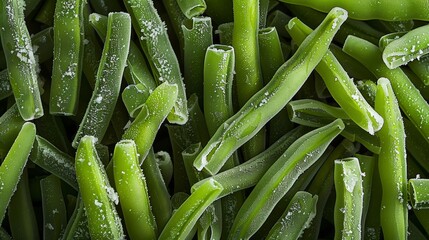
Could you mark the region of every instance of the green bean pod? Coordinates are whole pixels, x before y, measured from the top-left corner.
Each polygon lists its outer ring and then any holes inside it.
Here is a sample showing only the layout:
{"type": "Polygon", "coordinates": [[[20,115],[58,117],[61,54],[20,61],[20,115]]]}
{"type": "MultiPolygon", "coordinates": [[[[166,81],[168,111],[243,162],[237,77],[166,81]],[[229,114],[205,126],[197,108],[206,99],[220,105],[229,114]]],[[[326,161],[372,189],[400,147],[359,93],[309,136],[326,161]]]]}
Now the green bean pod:
{"type": "Polygon", "coordinates": [[[85,1],[81,0],[58,0],[56,3],[54,22],[54,56],[52,72],[52,77],[50,95],[49,109],[51,114],[66,115],[76,115],[79,98],[80,82],[82,70],[82,66],[84,42],[83,10],[85,1]]]}
{"type": "Polygon", "coordinates": [[[122,92],[122,100],[131,118],[136,118],[141,108],[149,96],[150,94],[150,90],[146,88],[144,84],[139,83],[137,84],[132,84],[127,86],[122,92]]]}
{"type": "Polygon", "coordinates": [[[375,106],[376,110],[380,113],[385,120],[385,124],[377,134],[380,138],[380,144],[381,148],[379,156],[379,171],[382,189],[381,210],[380,215],[383,234],[386,239],[407,239],[407,233],[408,214],[407,201],[407,182],[406,165],[405,132],[400,109],[391,85],[388,79],[384,78],[380,78],[378,82],[375,106]]]}
{"type": "Polygon", "coordinates": [[[360,80],[356,82],[356,85],[359,90],[362,94],[362,95],[371,106],[374,106],[375,104],[375,99],[377,86],[375,82],[374,84],[374,81],[368,80],[360,80]]]}
{"type": "Polygon", "coordinates": [[[353,157],[339,160],[335,160],[334,175],[334,180],[336,197],[334,213],[335,231],[335,239],[361,239],[361,232],[362,228],[361,223],[363,207],[363,198],[362,175],[358,159],[353,157]]]}
{"type": "Polygon", "coordinates": [[[320,60],[326,52],[328,44],[337,30],[347,17],[347,12],[338,8],[334,8],[330,13],[325,20],[307,39],[299,48],[293,57],[281,66],[272,79],[265,87],[258,92],[233,116],[220,126],[209,142],[196,159],[194,165],[198,171],[203,170],[213,175],[219,171],[230,155],[252,137],[276,114],[280,111],[302,86],[314,67],[318,64],[320,60]]]}
{"type": "MultiPolygon", "coordinates": [[[[341,65],[335,57],[332,52],[328,51],[317,66],[316,71],[320,74],[332,96],[341,107],[355,123],[372,135],[382,127],[383,123],[383,119],[368,103],[362,95],[341,65]]],[[[293,18],[291,21],[293,27],[288,28],[288,32],[297,43],[300,43],[313,31],[297,18],[293,18]]]]}
{"type": "Polygon", "coordinates": [[[34,123],[27,122],[22,125],[22,127],[8,153],[2,163],[0,167],[0,222],[2,222],[6,213],[6,209],[15,190],[20,178],[34,142],[36,130],[34,123]]]}
{"type": "Polygon", "coordinates": [[[233,32],[234,24],[233,22],[227,22],[229,23],[224,23],[219,25],[217,30],[216,33],[219,34],[220,44],[225,45],[232,45],[232,36],[233,32]]]}
{"type": "Polygon", "coordinates": [[[212,27],[211,19],[208,17],[193,17],[191,21],[185,21],[181,24],[184,40],[184,52],[183,50],[184,58],[184,81],[186,85],[186,92],[188,96],[195,93],[200,100],[200,105],[202,105],[203,97],[203,84],[205,63],[204,63],[206,51],[209,46],[213,44],[212,27]]]}
{"type": "Polygon", "coordinates": [[[293,0],[280,0],[283,2],[301,5],[310,7],[323,12],[328,12],[334,7],[342,7],[350,13],[350,18],[360,20],[379,19],[389,21],[396,21],[416,19],[421,20],[429,20],[429,8],[425,0],[417,0],[409,2],[400,1],[380,0],[350,1],[327,1],[311,0],[307,1],[293,0]]]}
{"type": "Polygon", "coordinates": [[[390,70],[382,61],[382,55],[377,46],[374,45],[364,40],[351,36],[349,36],[342,50],[364,64],[376,77],[385,77],[390,80],[400,107],[405,114],[418,129],[429,143],[429,105],[404,72],[398,68],[390,70]]]}
{"type": "Polygon", "coordinates": [[[81,140],[77,149],[75,160],[76,174],[80,192],[88,220],[88,228],[92,239],[120,239],[124,237],[121,221],[113,203],[118,204],[118,197],[116,192],[110,185],[103,166],[98,156],[94,145],[96,140],[93,136],[84,136],[81,140]]]}
{"type": "Polygon", "coordinates": [[[312,220],[316,214],[316,207],[318,198],[317,195],[312,196],[309,192],[298,191],[291,200],[285,211],[281,217],[272,228],[268,234],[266,239],[272,240],[281,239],[297,239],[301,236],[303,231],[310,226],[312,220]]]}
{"type": "Polygon", "coordinates": [[[203,14],[207,7],[205,0],[177,0],[177,2],[181,10],[185,16],[189,19],[203,14]]]}
{"type": "Polygon", "coordinates": [[[173,214],[161,233],[159,239],[173,240],[174,239],[183,239],[187,237],[192,230],[193,227],[199,218],[210,204],[214,202],[223,189],[221,185],[214,180],[211,180],[206,182],[199,187],[195,189],[192,193],[186,200],[173,214]]]}
{"type": "Polygon", "coordinates": [[[408,185],[411,203],[413,208],[418,210],[423,209],[429,209],[429,179],[410,179],[408,185]]]}
{"type": "Polygon", "coordinates": [[[37,70],[38,64],[34,56],[31,40],[24,18],[24,0],[5,0],[0,3],[0,37],[2,44],[7,65],[8,76],[21,117],[25,120],[32,120],[40,117],[44,115],[37,78],[37,70]]]}
{"type": "Polygon", "coordinates": [[[157,164],[159,168],[162,175],[162,177],[166,186],[168,186],[172,179],[173,175],[173,163],[171,157],[169,153],[164,151],[160,151],[155,154],[157,164]]]}
{"type": "Polygon", "coordinates": [[[429,41],[425,40],[429,35],[428,31],[429,29],[429,25],[424,25],[426,26],[419,27],[408,32],[394,41],[392,41],[384,48],[382,56],[383,60],[387,67],[393,69],[399,66],[404,65],[411,61],[415,59],[419,60],[422,55],[429,53],[429,46],[428,48],[429,41]]]}
{"type": "Polygon", "coordinates": [[[153,5],[153,0],[147,0],[141,1],[137,0],[132,0],[128,1],[123,1],[129,13],[131,14],[135,31],[139,37],[141,45],[151,67],[156,80],[160,83],[167,82],[172,85],[174,84],[177,86],[178,96],[172,111],[167,118],[170,123],[184,124],[188,121],[187,110],[187,102],[185,90],[180,71],[179,64],[168,37],[165,25],[162,21],[153,5]]]}
{"type": "Polygon", "coordinates": [[[63,231],[65,230],[67,223],[66,209],[63,197],[61,186],[61,180],[53,175],[49,175],[48,177],[41,179],[40,184],[42,195],[43,219],[43,223],[44,229],[43,233],[44,239],[59,239],[63,231]]]}
{"type": "Polygon", "coordinates": [[[156,239],[157,235],[157,227],[151,209],[148,192],[145,179],[140,166],[135,143],[131,140],[123,140],[115,145],[115,149],[112,157],[115,184],[120,200],[121,208],[123,212],[125,221],[125,225],[127,229],[129,237],[133,239],[156,239]]]}
{"type": "Polygon", "coordinates": [[[277,70],[285,61],[281,48],[281,44],[279,36],[275,27],[269,27],[267,28],[263,28],[258,31],[258,45],[260,52],[259,56],[260,56],[261,71],[262,73],[264,84],[271,80],[277,70]]]}
{"type": "Polygon", "coordinates": [[[229,239],[249,239],[261,226],[280,199],[284,196],[299,176],[307,169],[318,160],[334,138],[344,129],[344,124],[339,118],[330,124],[318,129],[312,131],[304,135],[292,144],[266,172],[258,182],[246,200],[238,213],[230,233],[229,239]]]}
{"type": "Polygon", "coordinates": [[[128,13],[110,13],[108,19],[107,35],[100,64],[97,75],[96,85],[89,104],[84,116],[80,124],[72,145],[76,148],[81,138],[86,135],[90,135],[100,140],[103,138],[111,118],[119,95],[123,72],[125,67],[128,52],[131,33],[131,19],[128,13]]]}

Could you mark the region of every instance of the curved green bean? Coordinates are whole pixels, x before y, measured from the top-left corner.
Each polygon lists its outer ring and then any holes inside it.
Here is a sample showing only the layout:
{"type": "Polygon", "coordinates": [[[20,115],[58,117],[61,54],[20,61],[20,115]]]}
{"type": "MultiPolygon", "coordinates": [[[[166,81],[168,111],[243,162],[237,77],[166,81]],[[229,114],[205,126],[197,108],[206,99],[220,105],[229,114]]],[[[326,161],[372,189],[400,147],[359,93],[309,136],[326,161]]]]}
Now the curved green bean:
{"type": "Polygon", "coordinates": [[[161,233],[158,239],[172,239],[183,239],[187,237],[192,230],[192,229],[199,218],[210,204],[214,202],[223,189],[221,185],[214,180],[211,180],[206,182],[199,187],[195,189],[192,193],[186,200],[173,214],[161,233]]]}
{"type": "Polygon", "coordinates": [[[418,210],[423,209],[429,209],[429,179],[410,179],[408,185],[408,186],[410,197],[409,197],[413,208],[418,210]]]}
{"type": "Polygon", "coordinates": [[[262,226],[263,222],[267,219],[269,214],[277,203],[286,193],[301,174],[319,159],[331,142],[344,128],[344,124],[339,118],[330,124],[315,130],[304,135],[292,144],[265,173],[247,198],[237,215],[236,219],[230,232],[229,239],[248,239],[262,226]]]}
{"type": "Polygon", "coordinates": [[[100,64],[97,75],[96,85],[84,116],[72,144],[76,148],[81,138],[86,135],[90,135],[101,141],[104,136],[111,118],[119,95],[123,72],[125,67],[128,52],[131,33],[131,19],[128,13],[110,13],[108,19],[107,35],[100,64]]]}
{"type": "Polygon", "coordinates": [[[54,57],[52,71],[52,76],[50,94],[49,110],[51,114],[66,115],[76,115],[78,104],[84,47],[83,10],[85,1],[81,0],[58,0],[56,3],[54,22],[54,57]]]}
{"type": "Polygon", "coordinates": [[[291,200],[285,211],[281,217],[272,228],[268,234],[266,239],[272,240],[279,239],[297,239],[301,236],[303,231],[310,226],[312,220],[316,214],[316,207],[318,198],[317,195],[312,196],[309,192],[298,191],[291,200]]]}
{"type": "Polygon", "coordinates": [[[38,84],[37,70],[38,64],[34,56],[32,43],[30,37],[24,18],[24,0],[5,0],[0,2],[0,37],[2,44],[7,65],[8,76],[19,112],[24,120],[30,120],[41,117],[44,113],[38,84]]]}
{"type": "Polygon", "coordinates": [[[310,0],[306,1],[296,0],[280,0],[283,2],[311,7],[320,11],[327,12],[334,7],[342,7],[350,13],[350,18],[360,20],[379,19],[389,21],[395,21],[416,19],[421,20],[429,20],[429,8],[425,0],[418,0],[406,2],[402,1],[380,0],[350,1],[328,1],[310,0]]]}
{"type": "Polygon", "coordinates": [[[407,239],[407,233],[408,214],[407,201],[407,184],[405,140],[405,132],[400,109],[392,87],[388,79],[381,77],[378,81],[375,108],[385,120],[385,124],[377,134],[380,138],[380,144],[381,148],[379,156],[379,171],[382,189],[381,210],[380,215],[383,234],[386,239],[407,239]]]}
{"type": "MultiPolygon", "coordinates": [[[[332,53],[333,52],[328,51],[316,67],[316,71],[320,74],[326,85],[326,86],[334,99],[355,123],[372,135],[379,130],[383,124],[383,119],[368,103],[362,95],[341,65],[332,53]]],[[[291,21],[291,27],[287,29],[289,33],[296,42],[300,43],[313,31],[297,18],[293,18],[291,21]]]]}
{"type": "Polygon", "coordinates": [[[190,19],[199,15],[202,15],[206,9],[207,7],[205,0],[176,0],[180,9],[187,18],[190,19]]]}
{"type": "Polygon", "coordinates": [[[346,41],[343,47],[343,51],[350,55],[359,61],[377,77],[385,77],[390,80],[400,107],[405,114],[418,129],[429,143],[429,105],[402,70],[398,68],[390,70],[382,61],[382,55],[377,46],[374,45],[362,39],[351,36],[349,36],[346,41]]]}
{"type": "Polygon", "coordinates": [[[334,181],[336,197],[334,213],[335,229],[335,239],[361,239],[361,234],[362,228],[361,223],[363,207],[363,197],[362,174],[359,163],[357,158],[352,157],[339,160],[335,160],[334,175],[334,181]]]}
{"type": "Polygon", "coordinates": [[[178,94],[175,105],[167,118],[170,123],[184,124],[188,121],[187,102],[185,88],[181,76],[179,64],[168,37],[165,25],[162,21],[153,5],[153,0],[147,0],[141,1],[139,0],[131,0],[123,2],[132,17],[133,22],[133,26],[140,40],[141,45],[151,67],[156,80],[161,83],[163,82],[167,82],[172,85],[175,84],[177,87],[178,94]]]}
{"type": "Polygon", "coordinates": [[[338,8],[334,8],[330,13],[325,20],[307,39],[300,47],[292,58],[280,67],[270,82],[250,99],[237,113],[220,126],[209,142],[199,155],[194,162],[195,168],[201,172],[202,169],[212,175],[218,172],[228,158],[238,148],[245,143],[252,137],[276,114],[281,110],[305,82],[311,71],[318,63],[326,52],[328,44],[337,30],[347,17],[347,12],[338,8]]]}
{"type": "Polygon", "coordinates": [[[93,136],[84,136],[81,140],[77,149],[75,160],[76,175],[80,192],[88,220],[88,228],[92,239],[121,239],[124,235],[121,222],[115,207],[114,203],[118,204],[118,197],[115,191],[110,185],[105,172],[104,167],[99,159],[94,145],[96,140],[93,136]]]}
{"type": "Polygon", "coordinates": [[[6,211],[7,207],[19,181],[20,178],[34,142],[36,131],[35,125],[30,122],[25,122],[22,126],[20,131],[9,151],[2,163],[0,167],[0,222],[2,222],[4,218],[6,211]]]}
{"type": "Polygon", "coordinates": [[[157,227],[151,209],[148,192],[145,179],[140,166],[135,143],[131,140],[122,140],[115,145],[115,149],[112,157],[115,184],[120,200],[121,209],[124,215],[125,223],[129,237],[132,239],[156,239],[157,235],[157,227]]]}

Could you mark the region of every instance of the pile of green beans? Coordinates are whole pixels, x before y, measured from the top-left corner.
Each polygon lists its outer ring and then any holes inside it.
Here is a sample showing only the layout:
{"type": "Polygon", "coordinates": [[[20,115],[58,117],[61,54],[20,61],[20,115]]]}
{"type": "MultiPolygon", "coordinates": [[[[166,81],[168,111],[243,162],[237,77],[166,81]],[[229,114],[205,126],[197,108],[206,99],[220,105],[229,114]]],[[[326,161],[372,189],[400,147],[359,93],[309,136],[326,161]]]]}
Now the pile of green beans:
{"type": "Polygon", "coordinates": [[[358,1],[278,0],[0,0],[0,239],[98,239],[174,240],[305,239],[408,239],[429,240],[429,33],[429,3],[425,0],[364,0],[358,1]]]}

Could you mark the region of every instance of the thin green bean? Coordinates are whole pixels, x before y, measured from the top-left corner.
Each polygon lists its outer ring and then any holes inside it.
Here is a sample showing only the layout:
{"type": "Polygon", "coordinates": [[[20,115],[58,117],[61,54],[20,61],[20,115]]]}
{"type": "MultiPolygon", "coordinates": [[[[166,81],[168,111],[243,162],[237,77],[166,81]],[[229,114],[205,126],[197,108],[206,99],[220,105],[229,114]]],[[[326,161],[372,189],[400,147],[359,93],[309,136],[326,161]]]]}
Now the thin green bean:
{"type": "Polygon", "coordinates": [[[423,209],[429,209],[429,179],[410,179],[408,184],[408,188],[409,190],[411,203],[413,208],[418,210],[423,209]]]}

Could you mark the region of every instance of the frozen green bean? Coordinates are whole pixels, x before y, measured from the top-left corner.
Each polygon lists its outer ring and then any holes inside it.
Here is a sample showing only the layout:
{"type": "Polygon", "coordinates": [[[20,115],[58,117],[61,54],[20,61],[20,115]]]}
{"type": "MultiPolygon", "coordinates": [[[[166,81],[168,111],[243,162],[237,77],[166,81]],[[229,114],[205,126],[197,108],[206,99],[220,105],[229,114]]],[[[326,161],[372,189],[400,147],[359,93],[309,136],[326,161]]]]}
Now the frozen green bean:
{"type": "Polygon", "coordinates": [[[64,240],[85,240],[90,239],[90,235],[88,227],[88,220],[86,216],[84,206],[81,197],[78,195],[75,208],[69,220],[66,228],[61,239],[64,240]]]}
{"type": "Polygon", "coordinates": [[[331,41],[334,34],[347,17],[347,12],[338,8],[334,8],[330,13],[325,20],[307,39],[300,47],[292,58],[281,66],[272,79],[268,84],[251,98],[235,115],[230,118],[218,129],[209,142],[196,159],[194,165],[198,171],[204,170],[210,174],[217,173],[231,154],[257,133],[263,126],[268,121],[283,108],[304,83],[311,71],[318,63],[326,52],[327,48],[327,42],[331,41]]]}
{"type": "Polygon", "coordinates": [[[429,209],[429,179],[410,179],[408,183],[408,190],[410,195],[409,197],[413,208],[418,210],[423,209],[429,209]]]}
{"type": "Polygon", "coordinates": [[[199,15],[202,15],[206,9],[207,7],[205,0],[176,0],[180,9],[187,18],[190,19],[199,15]]]}
{"type": "Polygon", "coordinates": [[[18,108],[16,104],[13,104],[0,118],[0,159],[4,159],[13,143],[21,128],[24,123],[24,121],[20,115],[18,108]]]}
{"type": "Polygon", "coordinates": [[[44,113],[39,91],[37,71],[38,64],[34,56],[33,48],[28,30],[24,18],[24,0],[5,0],[0,2],[0,36],[6,60],[9,80],[11,85],[16,103],[21,116],[25,120],[31,120],[41,117],[44,113]]]}
{"type": "Polygon", "coordinates": [[[82,69],[82,64],[84,48],[84,24],[83,13],[85,1],[81,0],[57,0],[54,17],[54,57],[52,71],[52,77],[50,95],[49,110],[51,114],[55,114],[68,116],[76,114],[79,98],[79,93],[82,69]]]}

